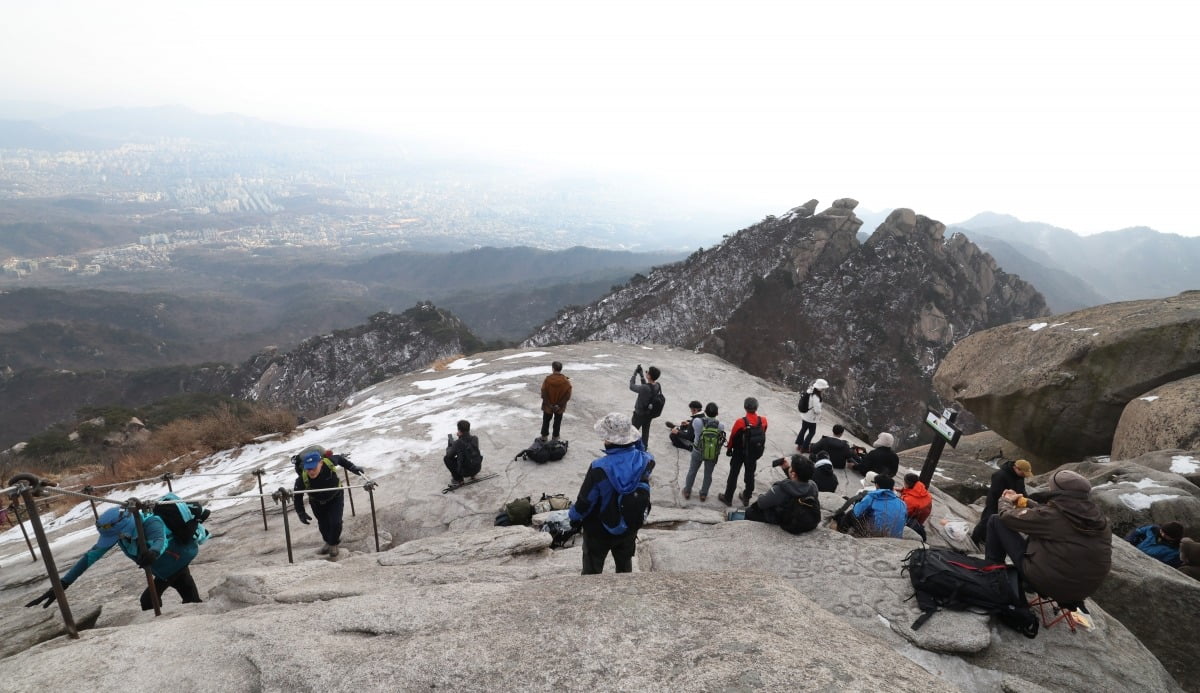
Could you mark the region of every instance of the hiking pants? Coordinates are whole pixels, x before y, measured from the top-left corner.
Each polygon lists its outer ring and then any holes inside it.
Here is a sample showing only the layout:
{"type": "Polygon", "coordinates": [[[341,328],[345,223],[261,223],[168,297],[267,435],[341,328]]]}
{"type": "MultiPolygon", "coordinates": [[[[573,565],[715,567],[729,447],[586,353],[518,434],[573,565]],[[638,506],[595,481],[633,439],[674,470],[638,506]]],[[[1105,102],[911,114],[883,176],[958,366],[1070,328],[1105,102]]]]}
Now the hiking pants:
{"type": "Polygon", "coordinates": [[[552,418],[553,420],[553,437],[558,438],[560,435],[561,424],[563,416],[563,412],[554,412],[556,413],[543,412],[543,419],[540,433],[543,438],[550,434],[550,424],[552,418]]]}
{"type": "MultiPolygon", "coordinates": [[[[168,587],[174,588],[182,598],[182,603],[202,603],[197,587],[191,575],[188,567],[184,565],[182,569],[167,579],[155,577],[154,582],[155,592],[159,595],[160,601],[165,591],[168,587]]],[[[149,587],[140,595],[141,610],[150,610],[154,607],[149,587]]]]}
{"type": "Polygon", "coordinates": [[[803,453],[808,453],[812,440],[815,435],[817,427],[816,422],[802,421],[801,429],[797,437],[797,445],[803,453]]]}
{"type": "Polygon", "coordinates": [[[726,485],[725,496],[732,503],[737,485],[737,478],[739,471],[744,467],[745,496],[749,497],[754,491],[754,477],[756,469],[757,460],[745,460],[741,451],[735,451],[730,461],[730,471],[726,485]]]}
{"type": "Polygon", "coordinates": [[[610,534],[602,528],[592,530],[583,530],[582,575],[602,574],[607,554],[611,551],[617,573],[632,573],[632,561],[636,548],[637,533],[632,531],[620,536],[610,534]]]}
{"type": "Polygon", "coordinates": [[[631,425],[638,429],[641,433],[641,437],[648,450],[648,441],[650,429],[650,425],[653,420],[635,411],[631,417],[631,425]]]}
{"type": "Polygon", "coordinates": [[[1026,551],[1028,540],[1018,532],[1009,528],[1003,524],[998,515],[993,515],[988,520],[985,550],[985,558],[989,561],[996,563],[1004,563],[1006,554],[1011,559],[1018,572],[1022,572],[1023,559],[1026,551]]]}
{"type": "Polygon", "coordinates": [[[764,511],[759,508],[756,503],[754,503],[747,507],[745,511],[744,519],[747,520],[765,523],[773,524],[767,517],[764,511]]]}
{"type": "Polygon", "coordinates": [[[325,503],[311,502],[312,513],[316,518],[319,530],[325,543],[334,546],[339,544],[342,531],[342,519],[344,503],[344,492],[339,492],[325,503]]]}
{"type": "Polygon", "coordinates": [[[685,481],[684,489],[690,493],[693,487],[697,473],[703,464],[704,472],[699,495],[707,497],[712,481],[712,475],[716,464],[715,460],[711,462],[703,462],[702,457],[702,451],[699,449],[693,449],[690,458],[689,470],[686,476],[685,481]]]}

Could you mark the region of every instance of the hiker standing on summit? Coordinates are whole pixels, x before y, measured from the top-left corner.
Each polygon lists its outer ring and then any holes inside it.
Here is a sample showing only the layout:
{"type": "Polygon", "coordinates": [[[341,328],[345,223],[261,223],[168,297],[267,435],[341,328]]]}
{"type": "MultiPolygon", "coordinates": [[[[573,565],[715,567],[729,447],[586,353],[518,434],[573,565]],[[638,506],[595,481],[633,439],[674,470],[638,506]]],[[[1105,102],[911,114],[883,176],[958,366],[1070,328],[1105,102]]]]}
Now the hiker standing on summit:
{"type": "Polygon", "coordinates": [[[300,522],[307,525],[312,519],[305,510],[305,495],[318,522],[318,528],[325,543],[317,554],[338,557],[344,504],[344,494],[341,490],[341,481],[336,471],[336,466],[340,466],[361,477],[364,472],[343,455],[334,455],[318,446],[310,446],[294,457],[298,477],[294,484],[294,491],[316,491],[316,492],[294,495],[296,512],[300,522]]]}
{"type": "Polygon", "coordinates": [[[565,408],[572,394],[572,385],[569,378],[562,374],[563,364],[557,360],[551,363],[552,374],[545,378],[541,386],[541,409],[543,413],[542,425],[540,431],[541,438],[544,442],[550,434],[551,419],[553,421],[553,439],[559,439],[561,424],[565,408]]]}
{"type": "Polygon", "coordinates": [[[661,399],[661,386],[657,383],[662,372],[657,367],[651,366],[643,373],[642,367],[639,363],[630,378],[629,389],[638,394],[631,420],[632,425],[640,431],[640,436],[644,446],[648,446],[650,423],[662,412],[662,401],[655,403],[655,399],[661,399]],[[636,382],[640,376],[641,383],[636,382]]]}
{"type": "Polygon", "coordinates": [[[796,445],[802,453],[809,454],[811,442],[815,435],[822,410],[823,391],[829,387],[826,380],[818,377],[802,395],[798,407],[801,413],[802,425],[796,440],[796,445]]]}

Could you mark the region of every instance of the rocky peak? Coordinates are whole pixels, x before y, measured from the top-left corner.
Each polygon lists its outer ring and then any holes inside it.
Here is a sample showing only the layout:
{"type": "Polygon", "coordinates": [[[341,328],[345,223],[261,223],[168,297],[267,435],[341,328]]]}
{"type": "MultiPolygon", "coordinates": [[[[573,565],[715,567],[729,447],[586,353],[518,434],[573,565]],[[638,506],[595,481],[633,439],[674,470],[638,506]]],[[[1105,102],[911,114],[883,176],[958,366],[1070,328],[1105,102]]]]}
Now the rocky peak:
{"type": "Polygon", "coordinates": [[[831,382],[828,400],[856,421],[865,437],[887,429],[906,442],[916,437],[927,406],[939,402],[930,382],[933,371],[955,342],[972,332],[1019,319],[1047,314],[1046,302],[1032,286],[997,267],[993,259],[960,234],[945,239],[945,225],[907,209],[895,209],[863,245],[855,237],[862,223],[853,213],[858,201],[844,197],[817,215],[815,200],[732,235],[714,248],[698,251],[683,262],[655,269],[648,278],[630,283],[587,307],[568,309],[536,331],[526,344],[532,346],[598,340],[633,343],[660,343],[713,353],[759,376],[800,389],[819,376],[831,382]]]}

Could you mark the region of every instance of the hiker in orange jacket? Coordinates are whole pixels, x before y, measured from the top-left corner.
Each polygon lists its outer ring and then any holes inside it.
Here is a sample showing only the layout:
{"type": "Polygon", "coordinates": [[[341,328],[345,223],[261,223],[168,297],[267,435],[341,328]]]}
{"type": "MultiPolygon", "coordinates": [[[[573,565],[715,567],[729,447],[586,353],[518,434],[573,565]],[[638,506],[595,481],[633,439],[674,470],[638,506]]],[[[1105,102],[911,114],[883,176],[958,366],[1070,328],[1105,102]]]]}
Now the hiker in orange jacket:
{"type": "Polygon", "coordinates": [[[925,541],[927,537],[924,526],[931,513],[932,505],[932,497],[925,486],[919,479],[917,474],[910,472],[904,476],[904,487],[900,492],[900,497],[905,503],[907,511],[906,525],[911,528],[925,541]]]}

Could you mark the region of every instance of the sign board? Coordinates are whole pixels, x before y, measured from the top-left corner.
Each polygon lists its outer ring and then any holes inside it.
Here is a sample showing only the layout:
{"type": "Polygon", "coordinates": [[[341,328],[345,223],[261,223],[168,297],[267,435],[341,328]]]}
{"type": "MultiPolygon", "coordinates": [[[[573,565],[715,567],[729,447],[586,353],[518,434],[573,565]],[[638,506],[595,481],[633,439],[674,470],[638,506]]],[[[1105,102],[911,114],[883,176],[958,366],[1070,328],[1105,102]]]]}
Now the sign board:
{"type": "Polygon", "coordinates": [[[924,422],[954,448],[961,437],[961,431],[954,426],[949,420],[949,416],[940,416],[935,412],[929,411],[924,422]]]}

